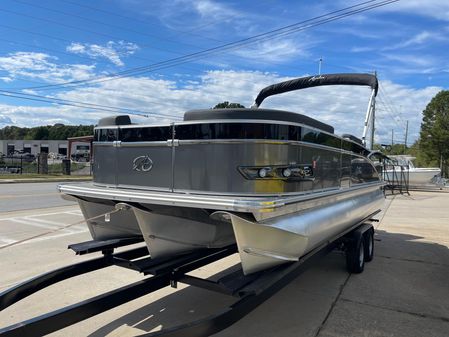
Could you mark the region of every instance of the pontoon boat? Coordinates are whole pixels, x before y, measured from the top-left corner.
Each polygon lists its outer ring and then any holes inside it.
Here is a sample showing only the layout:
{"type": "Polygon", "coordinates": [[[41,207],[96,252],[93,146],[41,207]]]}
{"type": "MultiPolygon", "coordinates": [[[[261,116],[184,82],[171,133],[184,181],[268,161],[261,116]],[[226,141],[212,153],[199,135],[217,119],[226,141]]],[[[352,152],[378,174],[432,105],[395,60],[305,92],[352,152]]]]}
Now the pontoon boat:
{"type": "Polygon", "coordinates": [[[212,109],[187,111],[182,122],[146,125],[132,124],[128,115],[101,119],[95,129],[94,144],[93,183],[60,184],[59,191],[78,200],[94,239],[135,235],[143,235],[152,258],[167,257],[207,247],[222,247],[236,241],[245,275],[290,261],[295,261],[318,245],[379,209],[383,202],[382,183],[374,166],[367,156],[370,152],[353,136],[339,137],[332,126],[294,112],[258,108],[263,100],[270,96],[294,90],[327,85],[360,85],[372,87],[370,106],[377,93],[378,85],[376,76],[368,74],[333,74],[304,77],[269,86],[259,93],[252,108],[244,109],[212,109]]]}

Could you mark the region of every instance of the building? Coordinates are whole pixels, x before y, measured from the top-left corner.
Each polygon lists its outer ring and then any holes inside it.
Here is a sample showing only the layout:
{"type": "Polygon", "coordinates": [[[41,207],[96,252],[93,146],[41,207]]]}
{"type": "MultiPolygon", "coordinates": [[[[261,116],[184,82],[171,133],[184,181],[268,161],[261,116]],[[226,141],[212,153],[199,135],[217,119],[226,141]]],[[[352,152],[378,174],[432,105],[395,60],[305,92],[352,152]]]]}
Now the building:
{"type": "Polygon", "coordinates": [[[69,142],[68,140],[0,140],[0,152],[5,155],[12,153],[16,151],[21,151],[30,153],[36,155],[42,152],[58,154],[64,156],[68,156],[69,153],[76,153],[77,149],[82,147],[85,151],[87,145],[90,153],[90,143],[86,143],[85,141],[70,141],[70,151],[68,150],[69,142]]]}

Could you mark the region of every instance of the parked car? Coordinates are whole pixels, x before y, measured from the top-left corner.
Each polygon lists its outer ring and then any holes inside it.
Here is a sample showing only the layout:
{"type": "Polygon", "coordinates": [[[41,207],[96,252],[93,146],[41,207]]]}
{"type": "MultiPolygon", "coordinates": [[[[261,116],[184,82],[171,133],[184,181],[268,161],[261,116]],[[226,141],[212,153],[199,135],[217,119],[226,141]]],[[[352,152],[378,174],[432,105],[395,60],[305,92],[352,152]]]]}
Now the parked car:
{"type": "Polygon", "coordinates": [[[70,155],[72,156],[71,157],[72,161],[77,162],[89,162],[90,158],[89,157],[89,153],[82,152],[78,152],[78,151],[74,153],[70,155]]]}
{"type": "MultiPolygon", "coordinates": [[[[11,155],[6,155],[0,152],[0,173],[10,173],[17,174],[22,172],[22,166],[20,161],[21,160],[14,157],[12,153],[11,155]]],[[[22,162],[23,164],[23,159],[22,162]]]]}
{"type": "Polygon", "coordinates": [[[5,163],[12,164],[10,163],[18,164],[22,162],[23,163],[30,163],[36,160],[36,156],[30,153],[21,151],[15,151],[5,156],[3,156],[3,160],[5,163]]]}

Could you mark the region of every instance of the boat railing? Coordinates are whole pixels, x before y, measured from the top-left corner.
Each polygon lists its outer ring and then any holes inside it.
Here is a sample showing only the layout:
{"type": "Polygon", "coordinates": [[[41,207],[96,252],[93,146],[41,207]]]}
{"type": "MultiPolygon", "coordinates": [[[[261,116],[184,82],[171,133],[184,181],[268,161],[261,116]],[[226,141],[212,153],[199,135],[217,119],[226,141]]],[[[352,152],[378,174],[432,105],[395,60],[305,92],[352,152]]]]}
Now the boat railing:
{"type": "Polygon", "coordinates": [[[410,165],[403,165],[391,162],[392,161],[385,161],[383,167],[382,173],[382,177],[386,184],[385,187],[386,190],[390,190],[393,195],[397,190],[401,194],[405,193],[409,194],[409,179],[410,165]]]}

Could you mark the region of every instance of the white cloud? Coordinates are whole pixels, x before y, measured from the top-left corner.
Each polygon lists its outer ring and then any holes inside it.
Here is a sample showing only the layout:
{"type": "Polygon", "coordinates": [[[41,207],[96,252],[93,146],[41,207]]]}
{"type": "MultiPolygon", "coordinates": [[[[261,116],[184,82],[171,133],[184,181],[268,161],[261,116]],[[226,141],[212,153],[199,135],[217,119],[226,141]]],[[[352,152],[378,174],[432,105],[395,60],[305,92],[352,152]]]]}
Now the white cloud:
{"type": "MultiPolygon", "coordinates": [[[[230,42],[230,39],[236,39],[258,34],[265,31],[270,28],[279,26],[278,18],[273,18],[272,13],[261,14],[243,9],[241,4],[235,2],[231,2],[212,0],[171,0],[159,1],[132,0],[132,10],[146,16],[151,17],[160,22],[166,27],[176,32],[178,36],[189,35],[193,44],[179,42],[176,44],[182,44],[189,45],[189,47],[203,45],[205,39],[210,44],[212,40],[215,46],[218,43],[230,42]]],[[[130,0],[121,0],[123,6],[128,5],[130,0]]],[[[170,39],[166,39],[164,43],[171,43],[170,39]]]]}
{"type": "Polygon", "coordinates": [[[448,65],[447,60],[438,55],[428,54],[423,52],[419,53],[404,53],[382,52],[377,56],[368,61],[371,67],[378,70],[381,73],[392,75],[411,75],[415,76],[419,74],[434,74],[441,73],[445,68],[447,69],[448,65]]]}
{"type": "Polygon", "coordinates": [[[432,18],[445,21],[449,21],[449,2],[445,0],[428,0],[424,1],[420,0],[408,0],[404,1],[400,1],[390,5],[382,7],[380,10],[386,11],[397,12],[406,12],[412,14],[431,17],[432,18]]]}
{"type": "Polygon", "coordinates": [[[446,41],[448,38],[442,35],[443,34],[426,31],[423,31],[403,41],[393,45],[382,48],[383,51],[392,50],[416,46],[421,46],[426,45],[430,42],[435,41],[446,41]]]}
{"type": "Polygon", "coordinates": [[[8,76],[4,77],[0,77],[0,81],[1,80],[6,83],[12,82],[14,80],[10,77],[6,77],[8,76]]]}
{"type": "Polygon", "coordinates": [[[422,112],[430,101],[432,97],[436,95],[443,88],[431,86],[420,89],[417,89],[401,85],[387,80],[381,81],[381,90],[379,95],[378,110],[379,124],[384,125],[383,129],[378,128],[377,132],[384,135],[383,141],[391,139],[391,129],[395,129],[396,137],[401,137],[400,141],[404,141],[406,121],[409,120],[408,144],[410,144],[419,137],[420,126],[422,119],[422,112]]]}
{"type": "Polygon", "coordinates": [[[100,118],[105,116],[100,112],[91,112],[78,108],[67,106],[53,105],[37,107],[38,106],[21,106],[6,104],[0,104],[0,115],[5,122],[4,126],[9,125],[13,125],[23,127],[31,127],[59,123],[70,125],[89,124],[94,124],[100,118]]]}
{"type": "Polygon", "coordinates": [[[233,54],[251,61],[254,62],[268,62],[273,64],[286,62],[294,58],[309,56],[309,50],[318,42],[311,43],[303,42],[299,42],[292,39],[277,39],[273,40],[265,41],[234,51],[233,54]]]}
{"type": "Polygon", "coordinates": [[[169,26],[173,25],[177,26],[189,22],[194,25],[199,21],[201,21],[201,26],[207,26],[209,21],[215,24],[219,23],[230,22],[239,19],[244,19],[246,15],[243,13],[231,7],[229,4],[212,0],[167,0],[163,2],[155,2],[150,5],[145,1],[141,1],[139,5],[147,8],[142,11],[147,15],[156,17],[169,26]]]}
{"type": "Polygon", "coordinates": [[[11,125],[13,123],[10,117],[0,114],[0,127],[5,127],[3,126],[11,125]]]}
{"type": "Polygon", "coordinates": [[[14,52],[16,53],[11,53],[6,56],[0,57],[0,69],[8,73],[7,78],[12,79],[19,77],[23,77],[37,79],[52,83],[58,83],[67,81],[88,79],[92,76],[95,66],[91,65],[75,64],[56,64],[57,58],[44,53],[28,52],[14,52]]]}
{"type": "Polygon", "coordinates": [[[351,48],[351,52],[356,53],[361,53],[375,51],[378,49],[374,47],[361,47],[355,46],[351,48]]]}
{"type": "Polygon", "coordinates": [[[382,56],[385,60],[395,61],[401,63],[410,65],[418,67],[429,67],[435,64],[435,60],[429,55],[425,55],[421,54],[422,55],[408,54],[403,54],[383,53],[382,56]]]}
{"type": "Polygon", "coordinates": [[[230,19],[237,19],[243,15],[238,11],[225,4],[214,1],[208,0],[197,0],[191,1],[184,1],[185,5],[186,4],[190,3],[194,9],[198,12],[201,17],[210,20],[214,20],[226,18],[230,19]]]}
{"type": "MultiPolygon", "coordinates": [[[[104,82],[97,87],[81,88],[58,94],[58,98],[81,101],[96,104],[129,108],[136,112],[140,111],[162,113],[182,118],[183,113],[187,110],[199,108],[209,108],[222,101],[237,102],[249,107],[260,90],[267,85],[289,79],[276,74],[251,71],[209,71],[194,79],[189,76],[174,81],[144,77],[134,78],[122,78],[114,81],[104,82]]],[[[337,134],[350,133],[360,137],[362,135],[364,118],[370,90],[364,87],[330,86],[309,89],[287,93],[266,99],[261,107],[289,110],[305,114],[334,126],[337,134]]],[[[403,130],[405,121],[409,119],[409,138],[412,143],[418,137],[422,111],[430,100],[441,88],[431,87],[416,89],[388,81],[382,81],[382,89],[379,95],[378,109],[377,142],[389,142],[392,127],[398,136],[403,130]]],[[[46,107],[13,106],[0,104],[0,115],[8,118],[17,125],[26,126],[41,125],[43,120],[55,120],[67,124],[95,124],[99,118],[115,113],[95,111],[72,107],[55,105],[46,107]]],[[[154,116],[145,122],[167,122],[173,119],[166,117],[154,116]]]]}
{"type": "Polygon", "coordinates": [[[123,66],[124,64],[121,58],[134,54],[139,48],[136,44],[128,42],[122,41],[115,42],[113,41],[109,41],[104,45],[93,44],[73,42],[68,46],[66,48],[67,51],[76,54],[86,55],[94,59],[99,58],[105,58],[114,64],[118,66],[123,66]]]}
{"type": "Polygon", "coordinates": [[[23,93],[33,95],[38,95],[40,94],[36,91],[31,89],[24,89],[20,91],[23,93]]]}
{"type": "MultiPolygon", "coordinates": [[[[404,13],[421,16],[425,16],[431,18],[445,21],[449,21],[449,2],[445,0],[402,0],[376,8],[374,12],[404,13]]],[[[363,13],[349,18],[347,20],[358,21],[365,21],[365,19],[371,15],[363,13]]],[[[347,0],[341,0],[337,2],[333,0],[332,4],[339,4],[341,8],[355,3],[351,1],[349,5],[347,0]]]]}

